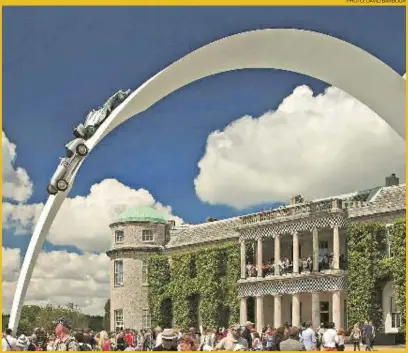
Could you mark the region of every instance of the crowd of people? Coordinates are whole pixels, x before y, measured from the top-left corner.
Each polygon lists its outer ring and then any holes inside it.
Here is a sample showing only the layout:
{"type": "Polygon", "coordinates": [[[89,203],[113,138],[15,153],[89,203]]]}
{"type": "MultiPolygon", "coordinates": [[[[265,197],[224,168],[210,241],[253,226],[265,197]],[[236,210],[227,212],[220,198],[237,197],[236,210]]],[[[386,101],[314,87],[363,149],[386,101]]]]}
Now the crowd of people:
{"type": "MultiPolygon", "coordinates": [[[[116,333],[110,333],[103,331],[96,333],[90,330],[72,330],[70,321],[64,317],[54,321],[55,329],[52,333],[40,328],[35,329],[33,334],[28,337],[22,334],[14,337],[11,330],[7,329],[3,334],[2,351],[144,351],[217,351],[221,350],[238,351],[310,351],[314,350],[335,351],[344,351],[346,338],[343,328],[336,329],[333,323],[322,325],[314,329],[311,322],[303,323],[301,328],[294,327],[287,324],[276,329],[269,326],[263,328],[261,332],[256,331],[253,323],[248,321],[243,325],[235,324],[227,329],[223,328],[214,329],[206,328],[199,330],[191,327],[187,333],[176,329],[162,329],[158,327],[152,330],[121,330],[116,333]]],[[[372,350],[374,344],[375,330],[371,322],[366,322],[362,326],[355,324],[348,338],[354,347],[354,351],[361,349],[361,344],[365,344],[365,350],[372,350]]]]}
{"type": "MultiPolygon", "coordinates": [[[[333,253],[328,254],[319,255],[318,262],[319,262],[318,269],[320,273],[320,271],[329,270],[334,268],[333,263],[333,253]]],[[[285,275],[293,273],[293,263],[287,256],[278,262],[279,275],[285,275]]],[[[313,271],[313,260],[311,256],[307,256],[309,257],[299,258],[299,266],[298,273],[309,273],[313,271]]],[[[262,273],[263,277],[275,274],[274,266],[274,257],[269,262],[262,265],[262,273]]],[[[258,273],[258,269],[256,265],[251,262],[248,262],[246,268],[248,277],[257,277],[258,273]]],[[[339,268],[345,271],[346,267],[346,259],[344,254],[339,255],[339,268]]]]}

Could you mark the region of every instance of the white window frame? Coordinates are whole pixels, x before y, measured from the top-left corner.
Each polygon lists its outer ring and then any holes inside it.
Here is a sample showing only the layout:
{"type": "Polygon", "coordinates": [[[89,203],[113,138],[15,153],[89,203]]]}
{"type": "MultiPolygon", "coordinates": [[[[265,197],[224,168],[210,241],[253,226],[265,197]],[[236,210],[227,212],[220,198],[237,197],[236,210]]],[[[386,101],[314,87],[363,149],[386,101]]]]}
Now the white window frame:
{"type": "Polygon", "coordinates": [[[154,240],[153,230],[151,229],[143,229],[142,232],[142,242],[153,242],[154,240]],[[150,233],[147,235],[144,233],[146,232],[150,233]]]}
{"type": "Polygon", "coordinates": [[[401,314],[397,306],[395,299],[395,297],[391,296],[390,299],[390,303],[391,323],[391,328],[398,329],[401,327],[401,314]]]}
{"type": "Polygon", "coordinates": [[[124,264],[123,259],[119,259],[114,261],[114,285],[115,287],[119,287],[124,285],[124,264]],[[118,273],[118,269],[117,266],[118,265],[121,264],[121,272],[118,273]]]}
{"type": "Polygon", "coordinates": [[[151,319],[152,321],[151,315],[149,309],[143,309],[142,312],[142,329],[151,329],[152,323],[151,319]]]}
{"type": "Polygon", "coordinates": [[[116,230],[115,233],[115,243],[118,244],[123,243],[124,241],[124,231],[122,230],[116,230]],[[121,236],[119,237],[118,235],[120,234],[121,236]]]}
{"type": "Polygon", "coordinates": [[[117,332],[124,329],[124,324],[123,326],[124,321],[123,314],[123,309],[116,309],[118,310],[114,310],[114,322],[115,332],[117,332]],[[120,318],[122,319],[118,319],[118,317],[120,318]]]}
{"type": "Polygon", "coordinates": [[[142,273],[141,278],[143,286],[148,284],[148,264],[146,259],[143,259],[142,262],[142,268],[141,266],[142,273]]]}

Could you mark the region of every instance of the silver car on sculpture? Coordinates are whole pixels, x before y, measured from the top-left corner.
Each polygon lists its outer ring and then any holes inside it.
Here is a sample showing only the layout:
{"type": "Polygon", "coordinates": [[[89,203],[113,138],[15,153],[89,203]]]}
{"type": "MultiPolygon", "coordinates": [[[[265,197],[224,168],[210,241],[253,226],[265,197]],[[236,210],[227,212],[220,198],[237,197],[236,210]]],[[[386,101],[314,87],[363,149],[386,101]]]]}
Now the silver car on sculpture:
{"type": "Polygon", "coordinates": [[[130,89],[125,91],[120,90],[113,95],[105,102],[103,106],[97,109],[92,109],[87,115],[84,123],[79,124],[73,131],[74,136],[78,138],[82,138],[86,140],[93,136],[98,128],[109,116],[130,94],[131,90],[130,89]]]}
{"type": "Polygon", "coordinates": [[[73,175],[77,169],[81,161],[85,158],[88,153],[88,148],[85,143],[84,139],[80,138],[76,138],[68,143],[65,147],[66,147],[66,157],[61,159],[61,161],[54,174],[47,188],[48,194],[54,195],[59,192],[63,192],[67,190],[71,181],[73,175]]]}

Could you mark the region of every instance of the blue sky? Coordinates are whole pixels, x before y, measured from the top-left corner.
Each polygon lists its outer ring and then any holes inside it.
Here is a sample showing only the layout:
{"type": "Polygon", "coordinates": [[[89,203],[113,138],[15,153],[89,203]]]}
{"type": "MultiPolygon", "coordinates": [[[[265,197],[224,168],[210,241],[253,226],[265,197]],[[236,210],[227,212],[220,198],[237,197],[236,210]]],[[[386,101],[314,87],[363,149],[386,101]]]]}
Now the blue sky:
{"type": "MultiPolygon", "coordinates": [[[[214,40],[243,31],[264,28],[295,28],[312,30],[328,34],[355,44],[381,59],[402,75],[405,71],[405,8],[372,7],[326,8],[261,7],[153,8],[89,8],[5,7],[3,11],[3,129],[9,140],[17,146],[17,157],[15,165],[26,170],[34,186],[33,193],[27,204],[44,202],[47,197],[45,188],[56,167],[64,145],[72,136],[72,127],[81,121],[88,110],[99,105],[113,92],[119,89],[136,88],[157,72],[191,51],[214,40]]],[[[173,213],[192,223],[202,222],[208,216],[224,218],[261,209],[265,204],[239,210],[227,205],[211,205],[200,200],[195,191],[194,180],[199,172],[198,161],[203,157],[208,136],[214,130],[222,130],[233,121],[246,114],[257,117],[278,106],[298,85],[308,85],[316,94],[324,91],[326,84],[301,75],[271,70],[252,70],[223,74],[196,82],[176,92],[136,118],[131,119],[111,133],[92,153],[80,172],[70,196],[87,195],[92,185],[108,178],[113,178],[134,189],[145,188],[158,201],[173,208],[173,213]]],[[[3,246],[25,250],[30,238],[14,235],[12,230],[6,228],[3,233],[3,246]]],[[[66,249],[76,251],[71,245],[54,245],[47,241],[45,250],[66,249]]],[[[267,205],[274,204],[275,199],[269,199],[267,205]]]]}

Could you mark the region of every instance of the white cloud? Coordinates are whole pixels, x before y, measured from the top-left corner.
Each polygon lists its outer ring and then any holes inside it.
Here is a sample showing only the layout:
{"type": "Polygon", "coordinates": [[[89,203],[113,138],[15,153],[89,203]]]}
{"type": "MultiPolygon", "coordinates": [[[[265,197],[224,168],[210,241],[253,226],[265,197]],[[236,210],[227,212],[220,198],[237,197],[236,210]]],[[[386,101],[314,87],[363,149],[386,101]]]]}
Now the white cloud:
{"type": "Polygon", "coordinates": [[[7,137],[3,131],[2,133],[2,159],[3,167],[2,165],[3,185],[3,198],[10,199],[20,202],[28,200],[32,193],[33,189],[33,185],[26,171],[19,167],[15,168],[14,164],[17,156],[16,149],[16,145],[11,142],[7,137]]]}
{"type": "MultiPolygon", "coordinates": [[[[105,253],[97,255],[88,253],[80,255],[63,251],[55,251],[47,253],[40,253],[27,293],[25,304],[32,304],[44,306],[48,303],[55,305],[67,305],[70,301],[79,306],[84,313],[96,315],[103,315],[105,302],[109,297],[109,259],[105,253]]],[[[20,265],[20,249],[3,248],[3,281],[2,285],[3,293],[3,310],[9,314],[14,293],[20,265]]]]}
{"type": "Polygon", "coordinates": [[[298,86],[280,105],[276,111],[268,112],[258,118],[245,116],[233,122],[222,131],[215,131],[209,135],[205,153],[198,165],[200,170],[194,182],[196,191],[200,199],[211,204],[225,204],[238,208],[242,208],[261,203],[279,201],[287,202],[291,195],[300,193],[308,199],[328,196],[384,184],[385,176],[395,171],[401,179],[405,181],[405,142],[381,119],[367,107],[339,89],[330,86],[323,95],[313,96],[312,90],[306,86],[298,86]]]}
{"type": "MultiPolygon", "coordinates": [[[[105,251],[111,246],[111,235],[109,224],[117,218],[119,214],[130,207],[141,206],[152,206],[178,223],[182,222],[181,218],[172,215],[171,207],[163,205],[155,201],[154,197],[145,189],[133,189],[114,179],[107,179],[92,186],[88,196],[78,196],[66,199],[51,228],[47,240],[56,245],[73,245],[84,251],[94,252],[105,251]]],[[[3,206],[3,228],[13,230],[15,234],[31,234],[43,208],[43,204],[15,205],[5,202],[3,206]]]]}

